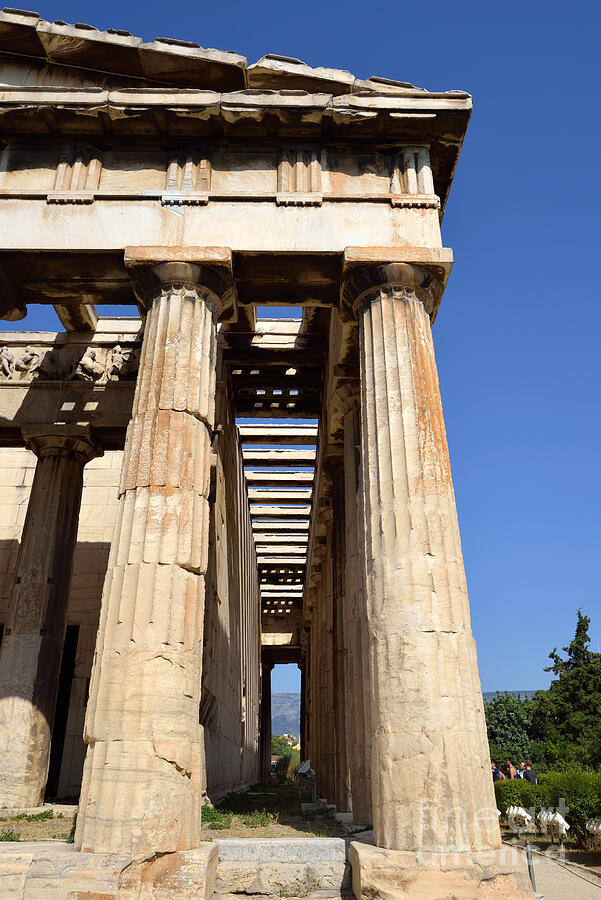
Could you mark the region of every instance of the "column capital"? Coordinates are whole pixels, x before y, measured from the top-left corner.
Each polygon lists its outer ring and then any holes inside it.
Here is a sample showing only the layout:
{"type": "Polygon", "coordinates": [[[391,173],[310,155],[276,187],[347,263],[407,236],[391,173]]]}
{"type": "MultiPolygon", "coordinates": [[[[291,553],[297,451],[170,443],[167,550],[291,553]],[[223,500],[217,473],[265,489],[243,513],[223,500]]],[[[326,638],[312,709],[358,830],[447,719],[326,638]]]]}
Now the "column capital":
{"type": "Polygon", "coordinates": [[[95,439],[89,426],[73,426],[49,425],[47,426],[22,426],[21,433],[25,444],[40,458],[52,456],[68,456],[79,457],[84,465],[92,459],[103,455],[104,451],[95,439]]]}
{"type": "Polygon", "coordinates": [[[210,247],[205,248],[191,247],[164,248],[160,247],[130,247],[125,250],[124,261],[129,272],[134,290],[143,310],[147,310],[151,303],[162,290],[188,289],[205,292],[205,299],[216,311],[221,322],[235,320],[237,299],[233,278],[232,255],[230,248],[210,247]]]}
{"type": "Polygon", "coordinates": [[[406,299],[411,295],[416,297],[421,301],[433,321],[442,292],[444,277],[433,267],[427,267],[411,263],[397,262],[382,263],[358,267],[351,270],[343,282],[341,293],[341,305],[343,312],[357,318],[360,309],[385,294],[391,294],[401,300],[406,299]]]}

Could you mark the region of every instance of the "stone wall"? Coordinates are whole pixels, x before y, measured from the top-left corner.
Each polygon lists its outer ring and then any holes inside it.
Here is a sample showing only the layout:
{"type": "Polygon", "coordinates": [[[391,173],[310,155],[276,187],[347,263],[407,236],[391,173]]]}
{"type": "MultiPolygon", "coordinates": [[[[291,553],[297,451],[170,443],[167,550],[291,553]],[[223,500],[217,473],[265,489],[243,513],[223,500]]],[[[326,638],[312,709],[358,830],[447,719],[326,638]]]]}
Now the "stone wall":
{"type": "MultiPolygon", "coordinates": [[[[216,450],[216,459],[210,567],[206,603],[202,717],[205,717],[208,789],[211,796],[257,780],[260,632],[257,570],[240,450],[230,403],[223,400],[218,415],[222,430],[216,450]]],[[[117,507],[117,495],[123,452],[114,450],[90,462],[84,470],[84,486],[66,624],[79,627],[57,794],[62,798],[78,796],[85,754],[82,732],[104,579],[117,507]]],[[[24,448],[0,448],[0,625],[6,621],[8,600],[36,462],[34,453],[24,448]]]]}

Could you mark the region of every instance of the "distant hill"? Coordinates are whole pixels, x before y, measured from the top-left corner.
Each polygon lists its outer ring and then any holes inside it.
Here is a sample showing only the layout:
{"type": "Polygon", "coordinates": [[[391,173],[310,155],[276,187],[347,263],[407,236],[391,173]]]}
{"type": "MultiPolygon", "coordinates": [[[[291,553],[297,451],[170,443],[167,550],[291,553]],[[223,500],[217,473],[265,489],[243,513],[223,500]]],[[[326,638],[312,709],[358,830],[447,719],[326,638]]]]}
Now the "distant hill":
{"type": "MultiPolygon", "coordinates": [[[[298,738],[300,737],[300,693],[272,693],[272,735],[291,734],[298,738]]],[[[532,697],[536,692],[535,690],[524,690],[520,691],[507,691],[524,699],[532,697]]],[[[490,702],[496,697],[497,691],[483,692],[484,703],[490,702]]]]}
{"type": "Polygon", "coordinates": [[[522,699],[530,698],[536,694],[537,690],[502,691],[483,692],[483,697],[485,703],[489,702],[495,698],[498,693],[508,693],[513,695],[518,696],[522,699]]]}
{"type": "Polygon", "coordinates": [[[272,693],[272,735],[291,734],[300,739],[300,693],[272,693]]]}

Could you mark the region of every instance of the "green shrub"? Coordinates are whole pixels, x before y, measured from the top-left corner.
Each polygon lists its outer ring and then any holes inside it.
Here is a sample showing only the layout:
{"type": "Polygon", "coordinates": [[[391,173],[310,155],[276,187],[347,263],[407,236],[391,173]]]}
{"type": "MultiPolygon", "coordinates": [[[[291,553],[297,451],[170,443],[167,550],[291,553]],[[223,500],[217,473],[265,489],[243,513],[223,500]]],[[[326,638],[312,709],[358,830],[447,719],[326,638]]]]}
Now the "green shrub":
{"type": "Polygon", "coordinates": [[[265,810],[256,810],[250,813],[239,815],[238,817],[245,826],[252,828],[267,826],[275,822],[277,822],[278,816],[268,812],[265,810]]]}
{"type": "Polygon", "coordinates": [[[0,833],[0,842],[16,842],[20,841],[20,833],[16,832],[11,829],[7,829],[0,833]]]}
{"type": "Polygon", "coordinates": [[[54,818],[54,813],[52,809],[48,809],[36,814],[31,814],[21,813],[11,817],[11,821],[17,821],[21,820],[29,823],[38,821],[51,820],[54,818]]]}
{"type": "Polygon", "coordinates": [[[508,806],[513,805],[522,807],[527,810],[534,807],[540,808],[539,792],[538,787],[523,779],[507,779],[502,781],[498,781],[494,784],[497,807],[501,812],[502,816],[505,817],[505,813],[508,806]]]}
{"type": "Polygon", "coordinates": [[[224,812],[217,808],[207,805],[202,807],[202,824],[207,826],[213,830],[223,830],[228,828],[232,825],[233,814],[230,812],[224,812]]]}
{"type": "Polygon", "coordinates": [[[288,750],[276,763],[276,780],[278,784],[292,783],[294,780],[293,768],[300,763],[300,752],[289,747],[288,750]]]}
{"type": "Polygon", "coordinates": [[[507,780],[496,782],[494,786],[497,806],[504,818],[508,805],[520,806],[536,816],[543,807],[563,814],[570,827],[567,838],[579,847],[586,848],[592,846],[594,839],[586,829],[586,822],[592,818],[601,818],[601,772],[564,771],[541,774],[539,778],[539,784],[535,786],[522,779],[507,780]]]}
{"type": "Polygon", "coordinates": [[[586,848],[592,845],[594,838],[586,829],[586,822],[592,818],[601,818],[601,772],[592,773],[588,772],[568,771],[549,773],[541,776],[539,786],[541,797],[541,805],[561,811],[560,801],[563,800],[568,810],[564,815],[570,827],[569,836],[580,847],[586,848]]]}

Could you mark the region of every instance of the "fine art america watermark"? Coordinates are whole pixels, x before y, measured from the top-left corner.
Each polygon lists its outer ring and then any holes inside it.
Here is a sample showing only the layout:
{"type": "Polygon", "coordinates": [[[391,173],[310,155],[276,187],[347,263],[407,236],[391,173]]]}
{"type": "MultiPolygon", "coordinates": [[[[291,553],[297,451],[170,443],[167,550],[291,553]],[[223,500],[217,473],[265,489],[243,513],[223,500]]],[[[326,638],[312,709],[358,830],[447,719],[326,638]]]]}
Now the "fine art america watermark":
{"type": "Polygon", "coordinates": [[[499,825],[500,811],[493,807],[482,807],[470,815],[461,806],[441,808],[427,800],[420,801],[416,832],[414,836],[416,845],[415,858],[418,865],[428,866],[457,867],[469,857],[472,862],[482,866],[499,865],[503,868],[514,868],[522,858],[523,842],[529,838],[550,837],[552,842],[545,850],[536,851],[560,861],[565,859],[562,824],[566,825],[569,808],[561,797],[557,807],[510,808],[507,812],[507,822],[514,836],[505,836],[500,846],[499,841],[499,825]],[[473,851],[474,844],[482,846],[483,838],[489,849],[473,851]]]}

